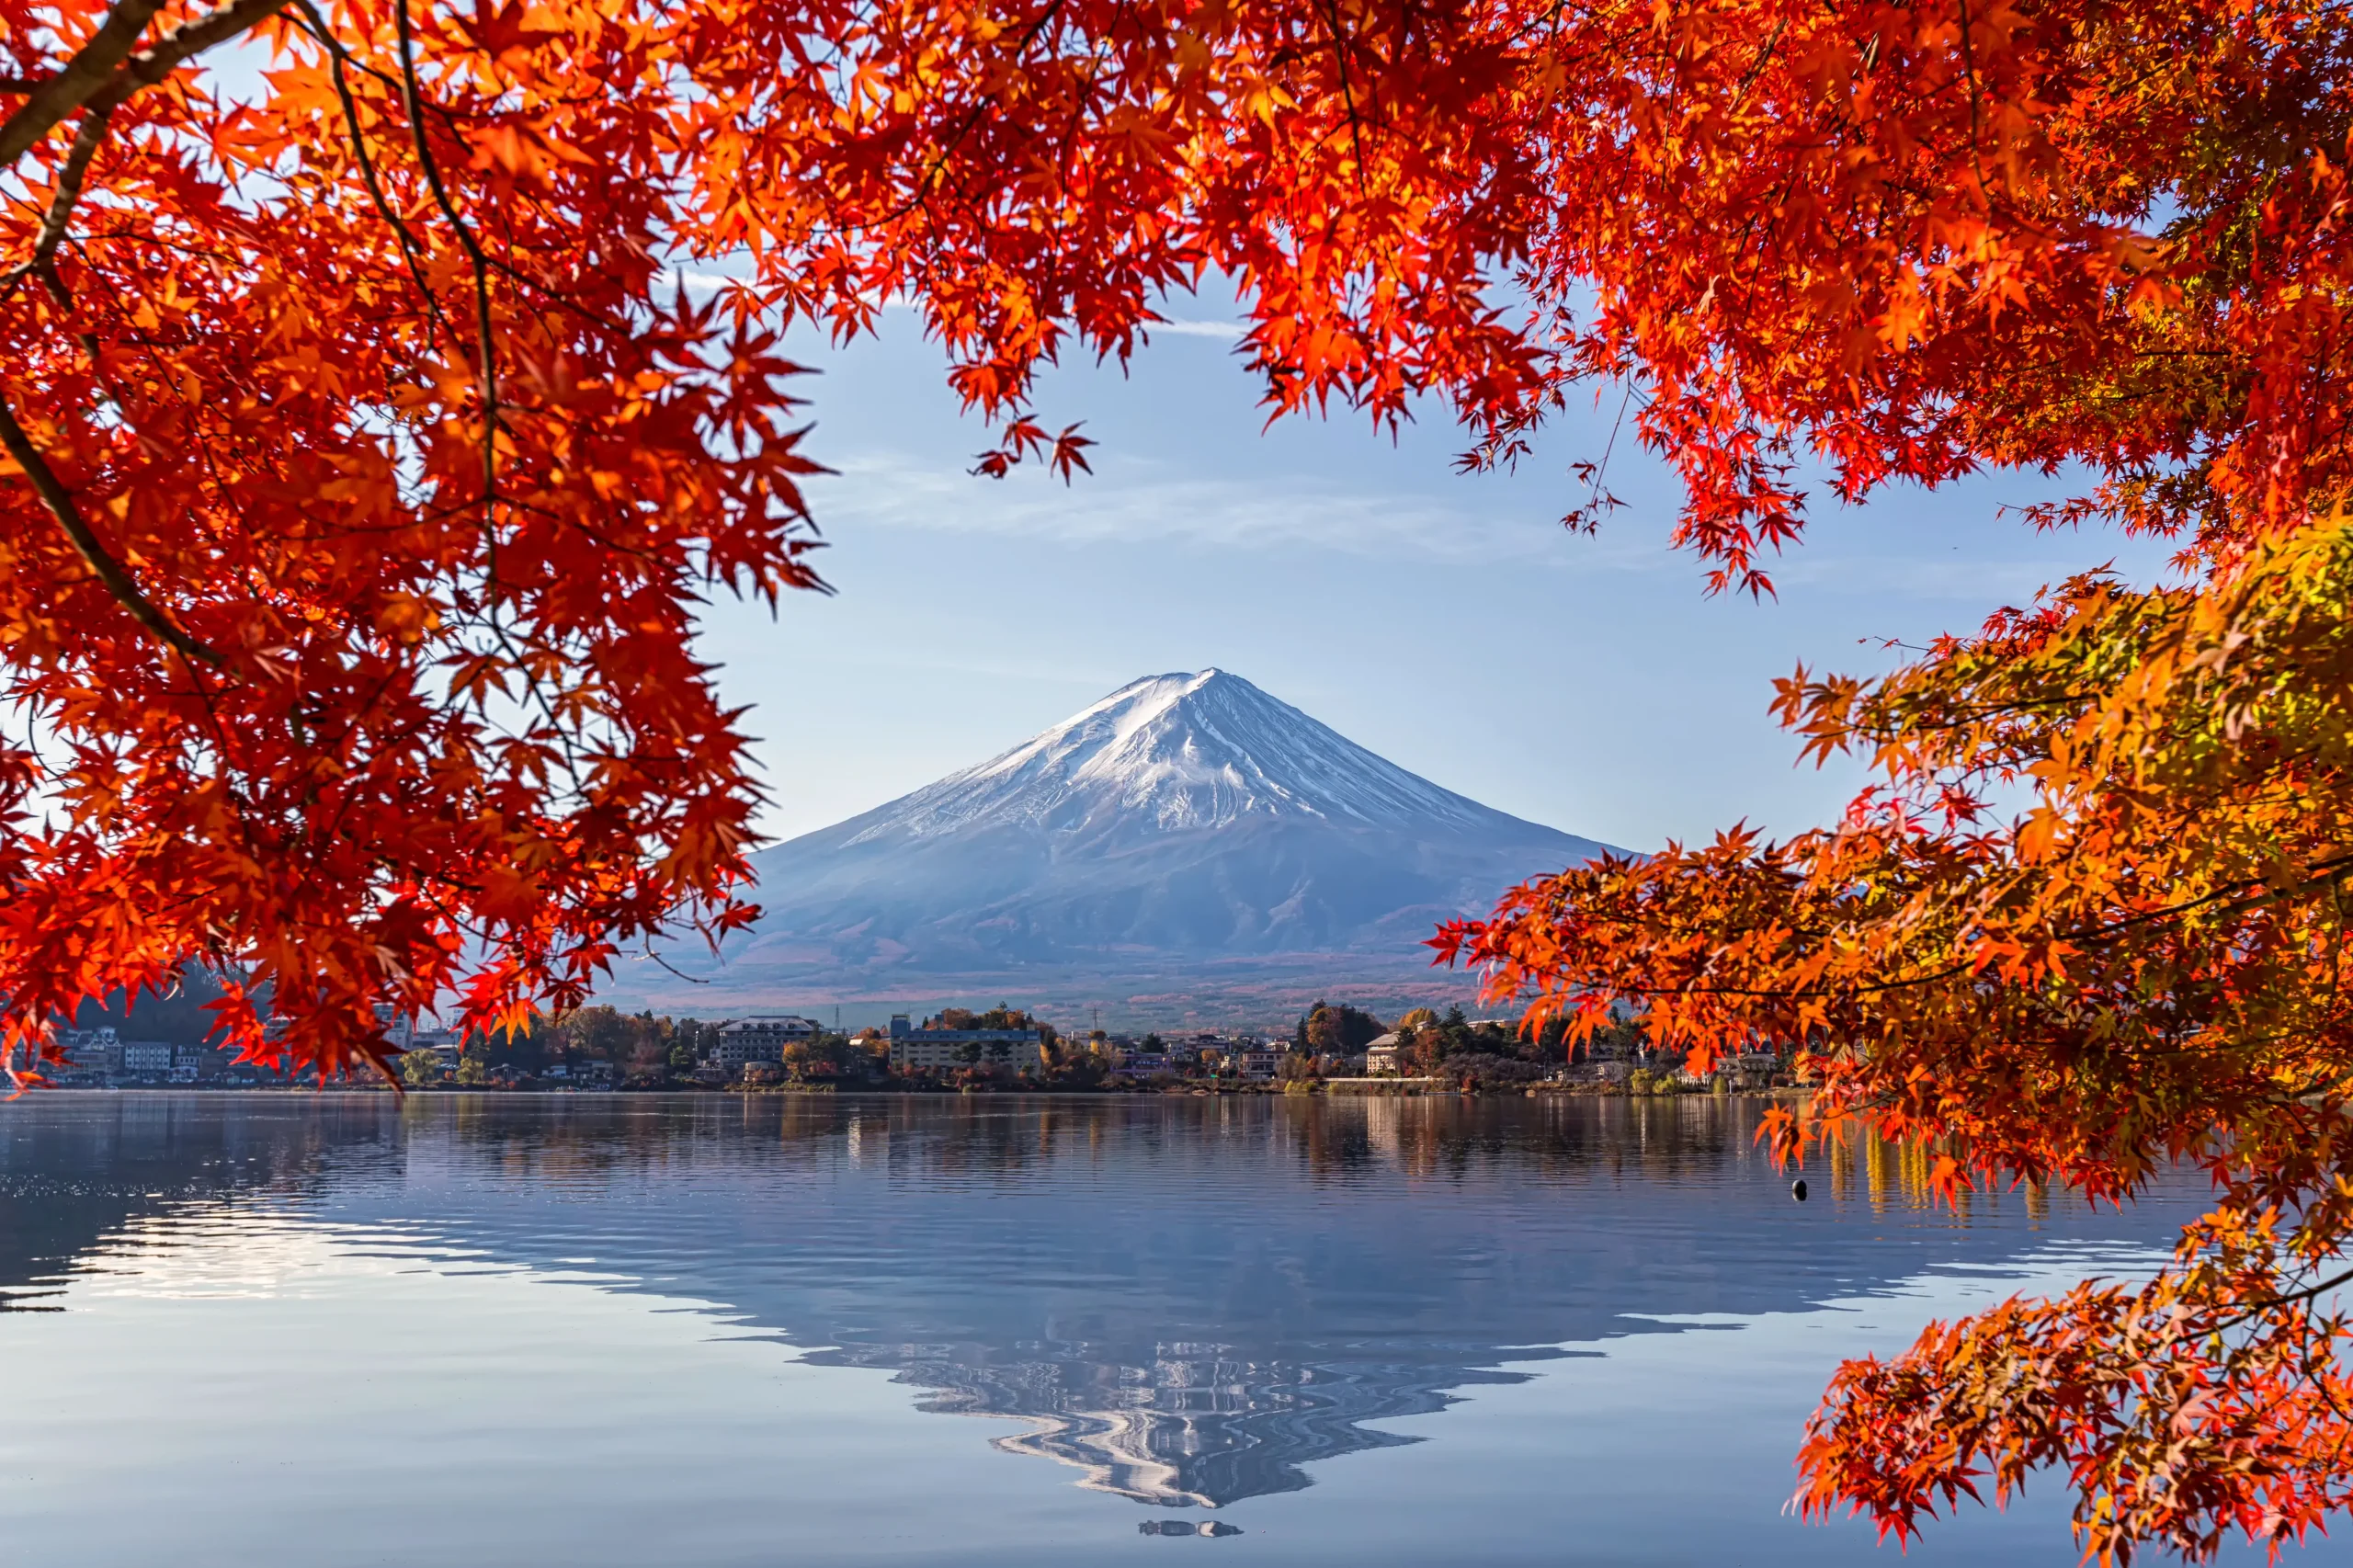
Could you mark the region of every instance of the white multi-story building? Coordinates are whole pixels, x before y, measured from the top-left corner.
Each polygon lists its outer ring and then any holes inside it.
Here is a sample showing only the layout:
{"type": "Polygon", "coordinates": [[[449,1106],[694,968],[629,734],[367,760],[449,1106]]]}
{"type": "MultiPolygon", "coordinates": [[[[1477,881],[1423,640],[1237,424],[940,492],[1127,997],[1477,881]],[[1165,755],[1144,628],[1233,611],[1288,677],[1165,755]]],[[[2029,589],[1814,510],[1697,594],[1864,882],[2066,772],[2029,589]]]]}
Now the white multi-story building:
{"type": "Polygon", "coordinates": [[[168,1042],[127,1041],[121,1045],[121,1071],[129,1075],[165,1077],[174,1069],[174,1047],[168,1042]]]}
{"type": "Polygon", "coordinates": [[[717,1040],[705,1060],[734,1074],[751,1062],[781,1062],[786,1044],[813,1040],[823,1029],[817,1021],[793,1015],[754,1015],[721,1025],[717,1040]]]}

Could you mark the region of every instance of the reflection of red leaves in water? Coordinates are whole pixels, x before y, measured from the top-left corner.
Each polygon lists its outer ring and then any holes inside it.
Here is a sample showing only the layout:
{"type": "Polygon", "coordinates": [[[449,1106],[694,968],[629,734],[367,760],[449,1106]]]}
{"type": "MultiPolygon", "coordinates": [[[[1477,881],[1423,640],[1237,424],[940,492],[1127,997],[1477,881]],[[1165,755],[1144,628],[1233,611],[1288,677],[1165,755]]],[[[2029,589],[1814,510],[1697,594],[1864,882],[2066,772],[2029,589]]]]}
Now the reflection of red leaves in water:
{"type": "MultiPolygon", "coordinates": [[[[1770,1131],[1786,1153],[1847,1119],[1936,1146],[1945,1190],[2020,1176],[2123,1197],[2168,1156],[2206,1162],[2221,1201],[2154,1285],[2004,1307],[1843,1374],[1806,1449],[1808,1506],[1859,1502],[1892,1529],[2044,1460],[2071,1466],[2094,1554],[2302,1532],[2347,1496],[2337,1321],[2314,1289],[2353,1220],[2340,987],[2352,556],[2343,382],[2345,21],[2336,11],[2170,3],[1561,7],[1017,0],[999,8],[490,0],[448,16],[392,0],[190,8],[4,0],[0,147],[21,199],[2,210],[0,655],[15,724],[0,741],[0,983],[16,1067],[41,1059],[51,1015],[202,965],[232,977],[220,1021],[244,1051],[332,1073],[386,1056],[377,1015],[448,1006],[479,1030],[575,1004],[611,959],[665,931],[736,929],[756,788],[739,725],[688,642],[701,593],[816,589],[787,320],[852,337],[906,303],[949,353],[952,389],[1000,432],[980,472],[1086,470],[1088,440],[1031,411],[1038,371],[1069,348],[1125,360],[1167,290],[1232,278],[1269,417],[1341,403],[1384,426],[1442,406],[1464,424],[1467,469],[1515,464],[1584,377],[1623,411],[1562,503],[1581,528],[1612,509],[1607,464],[1620,437],[1673,463],[1688,487],[1677,530],[1722,589],[1768,594],[1767,558],[1802,533],[1800,461],[1819,462],[1842,500],[2002,465],[2088,472],[2092,491],[2032,520],[2110,523],[2177,540],[2179,585],[2149,592],[2093,573],[1877,682],[1799,673],[1779,705],[1813,756],[1861,748],[1887,776],[1838,825],[1776,843],[1750,831],[1534,882],[1439,944],[1589,1027],[1618,999],[1696,1062],[1751,1040],[1801,1047],[1820,1095],[1770,1131]],[[185,62],[244,30],[278,51],[251,104],[214,102],[185,62]],[[2022,784],[2037,804],[2007,824],[1985,802],[2022,784]]],[[[1465,664],[1481,686],[1523,679],[1504,658],[1465,664]]]]}

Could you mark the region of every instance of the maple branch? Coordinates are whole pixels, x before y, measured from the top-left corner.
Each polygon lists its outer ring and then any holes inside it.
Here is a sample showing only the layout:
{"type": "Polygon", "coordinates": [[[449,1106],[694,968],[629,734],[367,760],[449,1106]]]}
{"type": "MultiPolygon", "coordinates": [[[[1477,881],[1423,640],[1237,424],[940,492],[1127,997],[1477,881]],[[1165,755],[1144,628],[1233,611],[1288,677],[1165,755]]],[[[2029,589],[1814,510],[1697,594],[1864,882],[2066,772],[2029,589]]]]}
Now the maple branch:
{"type": "Polygon", "coordinates": [[[73,497],[22,428],[4,398],[0,398],[0,446],[19,468],[90,570],[132,617],[161,641],[183,655],[221,668],[225,663],[222,655],[173,623],[108,552],[83,518],[73,497]]]}
{"type": "Polygon", "coordinates": [[[356,103],[348,85],[346,64],[348,53],[310,0],[295,0],[312,34],[329,53],[332,78],[342,108],[352,146],[367,188],[377,210],[395,235],[408,271],[432,318],[447,326],[446,317],[421,268],[415,240],[383,192],[372,157],[368,151],[356,103]]]}
{"type": "MultiPolygon", "coordinates": [[[[944,142],[905,201],[881,219],[844,227],[840,232],[854,233],[898,220],[923,205],[932,184],[955,149],[975,129],[994,103],[986,97],[975,104],[944,142]]],[[[1063,6],[1063,0],[1052,0],[1015,42],[1011,57],[1017,64],[1025,57],[1031,43],[1056,19],[1063,6]]]]}
{"type": "MultiPolygon", "coordinates": [[[[496,448],[499,406],[494,332],[489,291],[489,258],[450,199],[429,146],[421,107],[422,94],[415,75],[413,27],[408,0],[396,0],[396,23],[402,66],[400,85],[414,147],[436,203],[455,232],[469,258],[474,285],[479,364],[479,386],[483,406],[482,444],[484,569],[491,631],[552,723],[556,718],[535,670],[516,652],[499,618],[496,448]]],[[[570,760],[577,781],[576,757],[570,760]]]]}
{"type": "Polygon", "coordinates": [[[1990,205],[1991,194],[1986,182],[1982,158],[1981,91],[1974,62],[1967,0],[1959,0],[1959,37],[1968,86],[1970,120],[1970,151],[1980,199],[1990,205]]]}
{"type": "Polygon", "coordinates": [[[64,236],[71,214],[79,199],[89,165],[107,132],[113,106],[102,105],[93,108],[85,118],[59,174],[55,194],[28,266],[38,273],[53,274],[55,254],[64,236]]]}
{"type": "MultiPolygon", "coordinates": [[[[2240,879],[2200,897],[2115,920],[2101,926],[2060,934],[2061,939],[2070,941],[2099,939],[2135,926],[2160,921],[2226,900],[2244,889],[2266,884],[2267,879],[2259,876],[2240,879]]],[[[2353,869],[2353,855],[2315,861],[2306,868],[2306,880],[2287,888],[2270,888],[2264,892],[2224,903],[2222,914],[2239,914],[2281,899],[2294,898],[2339,886],[2347,871],[2353,869]]]]}
{"type": "MultiPolygon", "coordinates": [[[[57,191],[40,233],[33,256],[11,275],[10,290],[27,271],[38,276],[60,311],[70,313],[75,307],[54,262],[55,253],[65,237],[72,210],[77,202],[89,164],[106,135],[113,108],[102,105],[88,112],[59,175],[57,191]]],[[[72,334],[89,359],[91,369],[107,397],[128,415],[120,392],[105,368],[97,338],[93,333],[84,330],[72,334]]]]}
{"type": "Polygon", "coordinates": [[[142,88],[159,82],[188,59],[240,34],[283,8],[290,0],[232,0],[232,4],[168,29],[147,51],[131,53],[162,0],[122,0],[92,39],[59,73],[42,82],[0,127],[0,166],[11,165],[75,109],[85,107],[115,107],[142,88]]]}
{"type": "MultiPolygon", "coordinates": [[[[469,256],[473,277],[477,321],[480,392],[483,402],[483,460],[485,511],[493,511],[496,498],[495,436],[498,415],[498,395],[494,323],[491,314],[487,255],[458,212],[446,189],[426,136],[415,65],[413,28],[408,0],[397,0],[396,19],[402,66],[402,92],[415,147],[432,195],[469,256]]],[[[486,519],[492,557],[493,592],[495,597],[495,512],[486,519]]]]}
{"type": "Polygon", "coordinates": [[[1347,58],[1347,44],[1342,37],[1339,21],[1333,0],[1324,0],[1324,10],[1333,40],[1335,60],[1350,131],[1356,181],[1360,198],[1365,192],[1365,176],[1360,118],[1355,103],[1347,58]]]}
{"type": "Polygon", "coordinates": [[[63,69],[33,89],[26,101],[0,127],[0,165],[10,165],[58,123],[108,85],[119,66],[128,58],[163,0],[122,0],[89,40],[63,69]]]}
{"type": "Polygon", "coordinates": [[[2220,1323],[2205,1325],[2204,1333],[2221,1333],[2269,1311],[2284,1306],[2311,1301],[2325,1292],[2353,1280],[2353,1270],[2348,1270],[2308,1288],[2282,1294],[2249,1304],[2241,1312],[2220,1323]]]}
{"type": "Polygon", "coordinates": [[[1748,89],[1772,59],[1788,24],[1788,18],[1784,17],[1779,19],[1753,62],[1738,81],[1733,96],[1732,108],[1735,109],[1745,101],[1748,89]]]}
{"type": "MultiPolygon", "coordinates": [[[[111,108],[104,106],[89,112],[58,175],[56,191],[43,222],[32,256],[6,274],[9,298],[27,275],[39,275],[61,309],[71,310],[72,301],[54,268],[54,256],[65,234],[72,210],[77,202],[89,164],[105,135],[111,108]]],[[[95,340],[87,334],[77,335],[96,367],[97,357],[95,340]]]]}
{"type": "MultiPolygon", "coordinates": [[[[2338,888],[2353,867],[2353,854],[2311,864],[2305,881],[2285,889],[2266,887],[2264,877],[2245,877],[2200,896],[2097,925],[2055,933],[2057,940],[2095,943],[2137,926],[2170,919],[2220,903],[2225,915],[2238,914],[2278,901],[2338,888]],[[2265,891],[2240,899],[2233,896],[2250,887],[2265,887],[2265,891]]],[[[1717,996],[1766,1000],[1876,996],[1938,984],[1983,969],[1977,960],[1970,957],[1938,970],[1862,985],[1826,984],[1794,987],[1744,987],[1694,984],[1640,986],[1602,980],[1576,983],[1620,995],[1650,997],[1717,996]]],[[[1433,963],[1449,960],[1443,951],[1433,963]]]]}

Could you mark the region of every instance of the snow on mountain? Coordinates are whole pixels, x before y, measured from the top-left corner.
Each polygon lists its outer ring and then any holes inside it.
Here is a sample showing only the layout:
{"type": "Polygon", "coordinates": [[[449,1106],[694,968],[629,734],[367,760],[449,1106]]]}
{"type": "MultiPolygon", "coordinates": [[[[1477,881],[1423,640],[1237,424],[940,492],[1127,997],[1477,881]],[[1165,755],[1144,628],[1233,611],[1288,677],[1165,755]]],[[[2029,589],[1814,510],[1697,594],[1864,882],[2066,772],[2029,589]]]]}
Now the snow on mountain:
{"type": "Polygon", "coordinates": [[[1442,824],[1465,827],[1510,819],[1399,768],[1238,676],[1212,668],[1196,675],[1170,674],[1141,679],[998,757],[934,783],[858,820],[869,824],[850,842],[898,834],[922,837],[996,825],[1029,824],[1059,832],[1083,832],[1093,826],[1167,831],[1220,827],[1249,816],[1399,825],[1442,824]]]}
{"type": "Polygon", "coordinates": [[[1494,810],[1399,768],[1234,675],[1213,669],[1142,678],[1007,752],[863,814],[756,855],[763,919],[730,942],[717,968],[696,965],[732,990],[877,994],[930,975],[1013,974],[1071,965],[1116,979],[1122,967],[1166,975],[1171,964],[1347,952],[1419,967],[1429,956],[1418,945],[1442,918],[1487,909],[1510,882],[1589,858],[1607,846],[1494,810]]]}

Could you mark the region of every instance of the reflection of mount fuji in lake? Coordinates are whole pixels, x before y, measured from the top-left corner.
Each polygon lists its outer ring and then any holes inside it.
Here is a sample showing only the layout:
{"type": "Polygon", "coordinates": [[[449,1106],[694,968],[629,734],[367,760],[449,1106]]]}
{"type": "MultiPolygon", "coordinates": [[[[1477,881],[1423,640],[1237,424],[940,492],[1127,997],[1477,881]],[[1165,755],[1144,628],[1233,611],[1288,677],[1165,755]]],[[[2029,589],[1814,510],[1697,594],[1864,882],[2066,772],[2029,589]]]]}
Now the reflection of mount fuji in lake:
{"type": "MultiPolygon", "coordinates": [[[[1311,1483],[1302,1465],[1368,1449],[1420,1440],[1361,1426],[1368,1421],[1436,1413],[1452,1402],[1450,1389],[1475,1383],[1518,1381],[1518,1375],[1472,1367],[1359,1360],[1325,1354],[1313,1362],[1245,1359],[1233,1346],[1179,1343],[1148,1346],[1028,1341],[1004,1346],[986,1345],[854,1346],[818,1355],[820,1362],[895,1369],[901,1381],[935,1391],[922,1407],[937,1412],[1017,1417],[1036,1423],[1036,1431],[995,1440],[1005,1451],[1051,1458],[1085,1472],[1081,1484],[1149,1504],[1215,1507],[1242,1498],[1302,1489],[1311,1483]]],[[[1557,1351],[1515,1351],[1515,1360],[1557,1355],[1557,1351]]]]}
{"type": "MultiPolygon", "coordinates": [[[[1817,1200],[1801,1208],[1750,1142],[1756,1110],[1739,1102],[835,1099],[419,1098],[56,1094],[0,1109],[0,1304],[43,1305],[43,1281],[99,1266],[133,1219],[151,1233],[179,1206],[266,1202],[351,1234],[568,1275],[600,1288],[697,1303],[742,1328],[776,1334],[820,1363],[887,1370],[938,1411],[1019,1420],[998,1446],[1074,1466],[1086,1485],[1158,1506],[1215,1506],[1310,1485],[1305,1465],[1413,1438],[1371,1424],[1441,1411],[1466,1389],[1530,1375],[1513,1368],[1623,1335],[1688,1329],[1659,1317],[1785,1312],[1945,1267],[1994,1264],[2053,1242],[2122,1234],[2118,1220],[2011,1197],[1960,1215],[1926,1208],[1920,1170],[1885,1150],[1856,1151],[1813,1176],[1817,1200]]],[[[2170,1202],[2127,1223],[2161,1236],[2170,1202]]]]}

